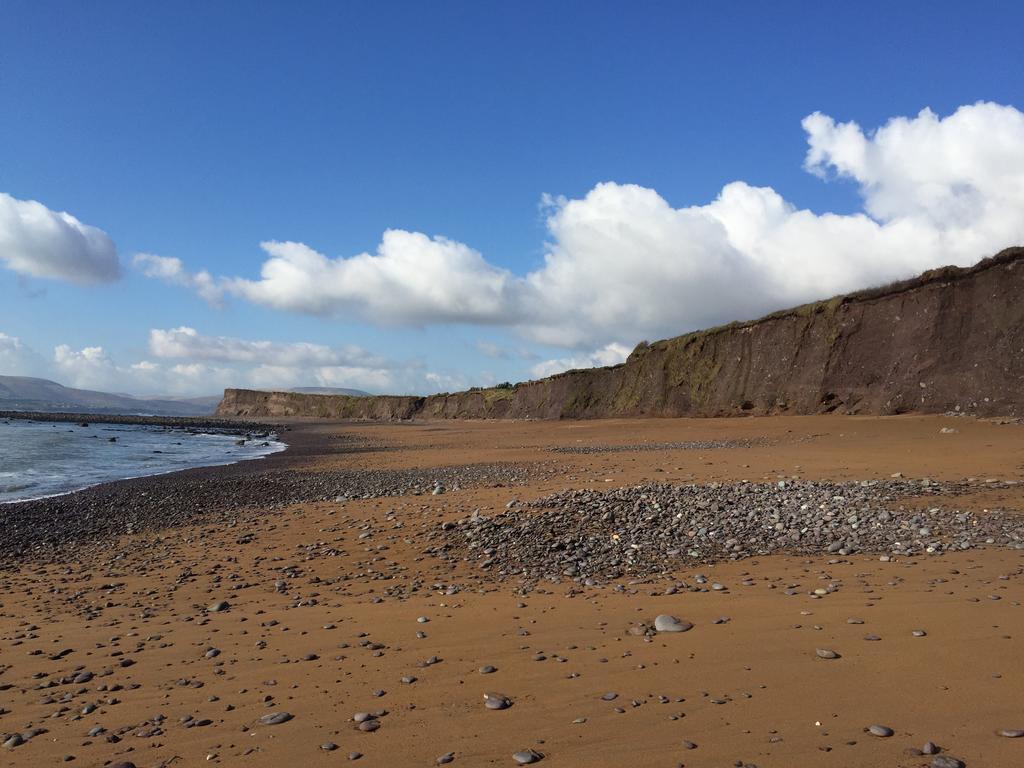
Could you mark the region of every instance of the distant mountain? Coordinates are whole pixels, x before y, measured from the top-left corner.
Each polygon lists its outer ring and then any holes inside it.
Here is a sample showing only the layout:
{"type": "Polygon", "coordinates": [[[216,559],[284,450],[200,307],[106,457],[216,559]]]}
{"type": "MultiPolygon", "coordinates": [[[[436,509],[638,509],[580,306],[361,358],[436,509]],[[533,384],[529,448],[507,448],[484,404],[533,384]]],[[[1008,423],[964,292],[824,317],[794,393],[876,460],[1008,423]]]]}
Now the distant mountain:
{"type": "Polygon", "coordinates": [[[220,395],[194,398],[159,397],[150,398],[70,388],[46,379],[0,375],[0,410],[27,411],[176,416],[202,416],[212,414],[221,399],[220,395]]]}
{"type": "Polygon", "coordinates": [[[288,390],[295,393],[310,394],[333,395],[342,395],[356,397],[360,397],[371,396],[370,393],[360,390],[344,388],[326,387],[299,387],[288,390]]]}

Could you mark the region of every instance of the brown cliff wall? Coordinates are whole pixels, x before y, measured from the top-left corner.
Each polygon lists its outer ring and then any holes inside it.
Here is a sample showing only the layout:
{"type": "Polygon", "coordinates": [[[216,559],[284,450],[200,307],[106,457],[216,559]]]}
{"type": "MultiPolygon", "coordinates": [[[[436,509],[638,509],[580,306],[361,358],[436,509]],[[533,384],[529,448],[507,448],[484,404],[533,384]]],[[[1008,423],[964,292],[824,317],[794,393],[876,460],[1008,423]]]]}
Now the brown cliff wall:
{"type": "Polygon", "coordinates": [[[1011,248],[968,269],[942,268],[905,282],[782,311],[756,321],[740,323],[638,346],[625,363],[612,367],[572,371],[505,389],[488,389],[425,397],[352,397],[227,390],[216,415],[255,417],[299,416],[387,420],[415,418],[590,418],[620,416],[711,416],[784,412],[804,414],[832,411],[868,414],[963,411],[985,415],[1024,416],[1024,248],[1011,248]]]}

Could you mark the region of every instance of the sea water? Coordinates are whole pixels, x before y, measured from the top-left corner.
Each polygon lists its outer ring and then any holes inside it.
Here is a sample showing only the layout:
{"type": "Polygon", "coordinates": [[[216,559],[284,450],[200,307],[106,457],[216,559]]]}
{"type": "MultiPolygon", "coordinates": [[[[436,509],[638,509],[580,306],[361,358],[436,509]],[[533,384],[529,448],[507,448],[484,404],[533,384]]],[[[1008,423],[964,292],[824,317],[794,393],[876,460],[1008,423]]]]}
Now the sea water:
{"type": "Polygon", "coordinates": [[[272,437],[245,440],[244,444],[238,444],[242,436],[214,431],[209,432],[154,426],[94,423],[87,425],[65,422],[38,422],[16,419],[0,420],[0,504],[67,493],[104,482],[166,473],[196,467],[229,464],[244,460],[259,458],[284,449],[285,445],[272,437]]]}

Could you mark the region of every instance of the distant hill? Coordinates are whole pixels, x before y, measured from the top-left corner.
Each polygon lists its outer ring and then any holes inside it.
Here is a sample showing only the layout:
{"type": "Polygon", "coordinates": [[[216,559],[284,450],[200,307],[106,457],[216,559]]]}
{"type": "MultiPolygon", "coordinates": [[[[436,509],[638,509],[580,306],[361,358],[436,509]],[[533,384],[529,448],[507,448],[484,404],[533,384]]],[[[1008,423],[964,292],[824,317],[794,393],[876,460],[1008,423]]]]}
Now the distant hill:
{"type": "Polygon", "coordinates": [[[364,397],[371,396],[370,393],[360,390],[344,388],[326,387],[298,387],[287,390],[291,392],[305,394],[336,395],[341,395],[353,397],[364,397]]]}
{"type": "Polygon", "coordinates": [[[66,387],[54,381],[37,378],[0,375],[0,410],[58,412],[77,412],[103,414],[157,415],[172,416],[201,416],[213,414],[220,400],[220,396],[211,396],[191,398],[161,397],[146,398],[66,387]]]}

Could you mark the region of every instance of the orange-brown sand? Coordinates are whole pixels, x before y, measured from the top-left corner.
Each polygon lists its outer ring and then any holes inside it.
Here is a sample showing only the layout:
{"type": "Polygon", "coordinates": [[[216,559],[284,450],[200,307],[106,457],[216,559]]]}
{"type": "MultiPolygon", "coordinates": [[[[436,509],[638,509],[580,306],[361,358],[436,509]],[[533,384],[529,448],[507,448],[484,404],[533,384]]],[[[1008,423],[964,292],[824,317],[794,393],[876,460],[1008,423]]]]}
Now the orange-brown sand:
{"type": "MultiPolygon", "coordinates": [[[[497,581],[465,562],[454,567],[425,554],[419,533],[478,510],[492,514],[513,498],[528,500],[568,488],[610,488],[649,480],[680,483],[735,480],[924,478],[1024,480],[1024,430],[1020,425],[934,417],[837,417],[368,425],[308,424],[300,428],[330,434],[353,433],[397,450],[313,457],[307,468],[433,467],[483,462],[548,463],[557,472],[526,487],[470,488],[432,495],[302,504],[271,515],[239,513],[234,527],[194,526],[123,539],[118,549],[85,562],[40,567],[26,562],[0,577],[0,733],[47,729],[21,746],[0,750],[0,766],[135,764],[139,768],[162,766],[337,766],[357,760],[367,767],[432,766],[440,756],[454,752],[453,766],[513,766],[512,753],[531,748],[544,755],[543,766],[859,767],[931,765],[932,757],[907,754],[930,740],[971,768],[1024,766],[1024,740],[998,736],[998,729],[1024,729],[1024,552],[988,548],[880,562],[878,555],[762,557],[679,571],[680,579],[702,572],[728,590],[664,595],[665,580],[586,589],[567,581],[520,594],[518,580],[497,581]],[[552,453],[551,447],[739,438],[767,441],[751,448],[582,454],[552,453]],[[630,626],[665,612],[694,623],[690,632],[643,637],[630,634],[630,626]],[[386,709],[375,732],[357,731],[353,714],[386,709]],[[484,692],[508,695],[514,705],[498,712],[483,707],[484,692]],[[289,722],[263,726],[258,719],[274,711],[291,713],[289,722]],[[95,673],[89,682],[47,685],[85,670],[95,673]],[[864,731],[872,723],[890,726],[895,735],[881,739],[864,731]],[[817,648],[835,649],[842,658],[820,660],[817,648]],[[223,613],[204,610],[220,599],[231,603],[223,613]],[[817,600],[812,590],[829,584],[836,590],[817,600]],[[464,585],[452,596],[434,585],[464,585]]],[[[1019,486],[972,493],[954,500],[964,510],[1022,509],[1024,493],[1019,486]]]]}

